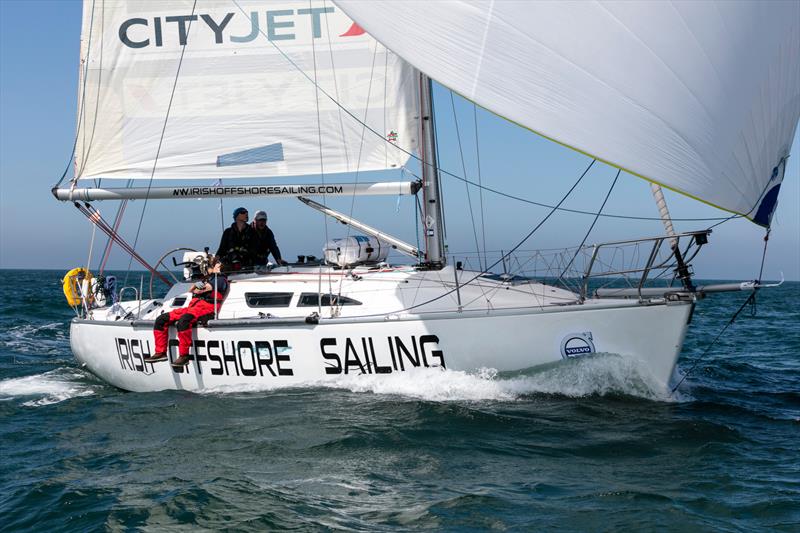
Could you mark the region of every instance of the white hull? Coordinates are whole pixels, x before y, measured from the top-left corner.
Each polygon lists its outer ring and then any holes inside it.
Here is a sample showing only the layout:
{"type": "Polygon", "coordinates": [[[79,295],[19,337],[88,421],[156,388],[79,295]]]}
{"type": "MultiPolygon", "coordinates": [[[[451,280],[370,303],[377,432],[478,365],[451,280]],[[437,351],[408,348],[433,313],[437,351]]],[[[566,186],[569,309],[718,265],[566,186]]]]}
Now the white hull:
{"type": "MultiPolygon", "coordinates": [[[[110,321],[75,319],[71,326],[71,346],[76,358],[98,377],[122,389],[133,391],[155,391],[169,389],[197,390],[254,385],[269,388],[321,382],[347,374],[390,374],[420,367],[438,371],[442,368],[467,371],[490,368],[500,371],[519,370],[597,352],[614,353],[638,359],[657,384],[668,388],[684,338],[692,303],[686,302],[643,304],[634,301],[590,302],[581,305],[518,309],[432,313],[389,318],[322,318],[317,325],[298,320],[271,319],[207,328],[196,328],[191,353],[193,359],[186,369],[173,369],[168,362],[145,364],[141,357],[153,352],[152,322],[110,321]]],[[[174,328],[170,330],[170,360],[178,357],[174,328]]]]}

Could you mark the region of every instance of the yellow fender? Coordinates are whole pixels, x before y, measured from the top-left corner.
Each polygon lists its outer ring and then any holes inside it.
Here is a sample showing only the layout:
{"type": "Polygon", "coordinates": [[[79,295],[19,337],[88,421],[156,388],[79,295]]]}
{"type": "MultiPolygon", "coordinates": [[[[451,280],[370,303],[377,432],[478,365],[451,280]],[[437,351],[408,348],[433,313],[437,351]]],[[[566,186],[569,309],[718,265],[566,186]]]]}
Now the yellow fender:
{"type": "Polygon", "coordinates": [[[68,271],[62,281],[63,291],[69,305],[74,307],[82,305],[81,293],[82,295],[82,281],[87,281],[83,287],[86,293],[87,301],[87,305],[91,305],[93,299],[93,295],[91,290],[92,284],[92,274],[85,268],[79,267],[68,271]]]}

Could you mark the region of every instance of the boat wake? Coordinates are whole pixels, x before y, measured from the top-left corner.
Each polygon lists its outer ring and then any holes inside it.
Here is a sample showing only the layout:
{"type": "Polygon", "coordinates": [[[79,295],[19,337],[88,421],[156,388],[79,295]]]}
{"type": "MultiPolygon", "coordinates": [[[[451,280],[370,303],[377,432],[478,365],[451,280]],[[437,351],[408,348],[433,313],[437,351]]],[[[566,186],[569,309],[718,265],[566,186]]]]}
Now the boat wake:
{"type": "Polygon", "coordinates": [[[656,401],[685,401],[684,397],[665,392],[638,361],[614,354],[599,354],[592,357],[570,360],[516,372],[502,373],[490,368],[485,368],[473,373],[454,371],[431,372],[421,369],[388,376],[349,376],[333,382],[319,383],[323,387],[343,388],[351,391],[405,396],[430,401],[477,401],[484,400],[507,401],[523,400],[536,395],[551,395],[571,397],[618,395],[631,396],[656,401]]]}
{"type": "Polygon", "coordinates": [[[86,375],[73,369],[61,368],[40,374],[8,379],[0,381],[0,401],[6,401],[21,398],[31,398],[21,404],[24,406],[37,407],[58,403],[72,398],[93,395],[95,392],[94,388],[85,382],[86,375]]]}
{"type": "Polygon", "coordinates": [[[69,346],[69,329],[62,323],[55,322],[41,325],[25,324],[12,327],[6,330],[0,341],[0,350],[8,351],[23,355],[58,355],[64,352],[65,346],[69,346]]]}
{"type": "MultiPolygon", "coordinates": [[[[690,400],[679,392],[673,395],[663,390],[638,361],[615,354],[597,354],[591,357],[569,360],[516,372],[502,373],[490,368],[484,368],[476,372],[469,372],[449,370],[414,369],[406,372],[386,375],[355,375],[343,376],[336,379],[297,384],[296,388],[318,388],[347,390],[356,393],[369,393],[383,395],[392,395],[435,402],[458,401],[511,401],[524,400],[537,395],[550,395],[572,397],[604,396],[611,395],[630,396],[654,401],[679,402],[690,400]]],[[[206,390],[207,393],[254,392],[272,389],[253,385],[241,386],[226,386],[206,390]]]]}

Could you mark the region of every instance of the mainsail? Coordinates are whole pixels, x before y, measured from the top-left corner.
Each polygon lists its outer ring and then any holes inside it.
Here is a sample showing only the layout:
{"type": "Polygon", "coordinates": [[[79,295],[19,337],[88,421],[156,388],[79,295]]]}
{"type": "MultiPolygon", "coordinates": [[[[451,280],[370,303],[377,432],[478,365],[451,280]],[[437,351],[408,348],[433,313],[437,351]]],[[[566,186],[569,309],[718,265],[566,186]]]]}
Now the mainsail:
{"type": "Polygon", "coordinates": [[[374,40],[331,3],[319,1],[187,0],[85,0],[82,35],[76,175],[77,179],[206,179],[311,175],[396,168],[402,166],[417,148],[419,106],[416,70],[374,40]]]}
{"type": "Polygon", "coordinates": [[[476,0],[367,2],[356,0],[337,0],[337,4],[379,41],[437,81],[495,113],[547,137],[644,178],[768,226],[777,203],[778,192],[800,114],[800,2],[724,1],[686,2],[553,2],[476,0]]]}

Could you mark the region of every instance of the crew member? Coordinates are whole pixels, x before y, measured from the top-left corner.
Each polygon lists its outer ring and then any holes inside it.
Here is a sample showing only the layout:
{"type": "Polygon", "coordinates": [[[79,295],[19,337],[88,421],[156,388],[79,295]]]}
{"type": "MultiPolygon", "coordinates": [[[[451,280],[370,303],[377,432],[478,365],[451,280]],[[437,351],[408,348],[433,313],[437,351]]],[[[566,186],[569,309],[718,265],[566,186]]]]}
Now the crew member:
{"type": "Polygon", "coordinates": [[[216,254],[223,262],[223,271],[227,272],[251,269],[253,265],[253,258],[252,251],[254,247],[255,233],[253,229],[248,223],[248,211],[241,206],[233,211],[234,223],[224,231],[216,254]]]}
{"type": "Polygon", "coordinates": [[[268,257],[271,253],[276,263],[282,265],[287,265],[288,263],[282,259],[281,254],[272,231],[267,225],[267,215],[265,211],[260,210],[255,213],[253,225],[254,235],[253,247],[251,253],[256,266],[266,266],[268,257]]]}
{"type": "Polygon", "coordinates": [[[182,367],[189,363],[189,351],[192,340],[192,327],[199,321],[205,321],[215,316],[221,306],[228,288],[228,281],[224,275],[220,274],[221,263],[217,257],[212,257],[206,279],[195,283],[191,289],[192,299],[187,307],[177,309],[159,316],[155,321],[154,327],[155,351],[152,355],[144,358],[144,362],[151,363],[167,360],[168,332],[170,324],[175,323],[179,342],[179,357],[172,363],[172,367],[182,367]]]}

